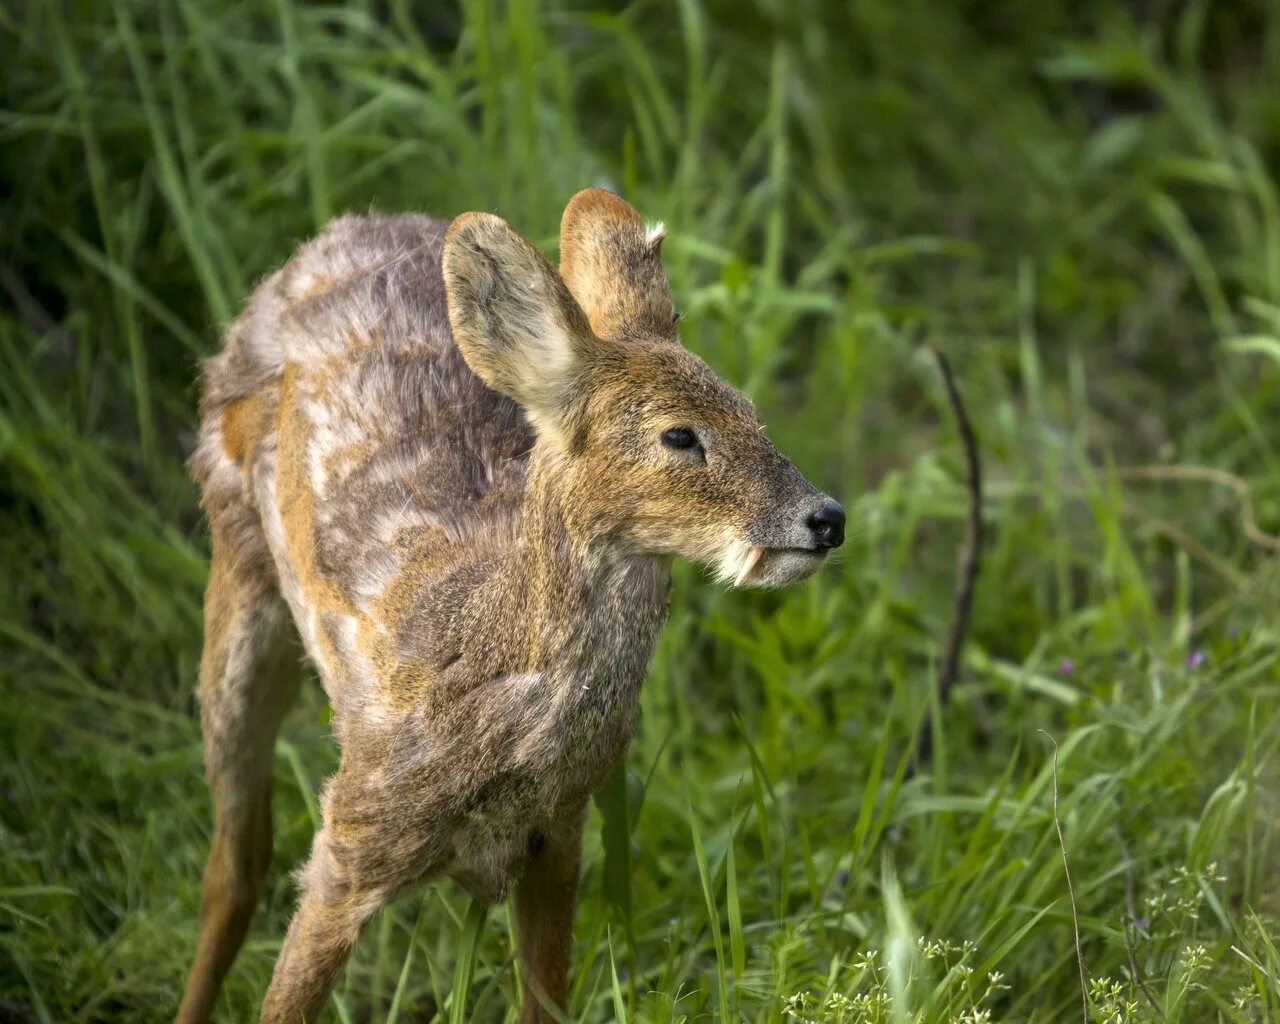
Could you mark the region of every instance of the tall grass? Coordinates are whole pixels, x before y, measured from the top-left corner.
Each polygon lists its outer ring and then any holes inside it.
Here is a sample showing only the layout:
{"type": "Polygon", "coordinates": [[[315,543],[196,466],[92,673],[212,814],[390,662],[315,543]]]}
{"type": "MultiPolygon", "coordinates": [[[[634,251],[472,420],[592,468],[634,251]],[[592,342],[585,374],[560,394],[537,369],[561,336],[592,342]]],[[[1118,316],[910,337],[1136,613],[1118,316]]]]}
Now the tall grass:
{"type": "MultiPolygon", "coordinates": [[[[193,698],[206,539],[181,461],[193,429],[196,368],[255,281],[332,214],[347,209],[497,210],[553,254],[559,210],[579,186],[607,182],[672,230],[666,252],[689,346],[755,395],[773,439],[854,512],[844,556],[813,585],[785,594],[725,593],[683,568],[627,765],[603,790],[589,827],[571,987],[577,1020],[1079,1021],[1083,1009],[1107,1021],[1256,1021],[1280,1018],[1278,799],[1280,651],[1276,550],[1241,527],[1242,493],[1263,532],[1280,533],[1280,14],[1264,3],[977,5],[684,0],[589,9],[546,0],[431,5],[88,1],[3,13],[0,175],[7,198],[0,221],[0,510],[0,1017],[60,1022],[168,1020],[190,955],[210,820],[193,698]],[[923,342],[950,352],[982,441],[991,529],[961,685],[939,725],[929,770],[908,776],[909,746],[931,696],[964,512],[963,467],[923,342]]],[[[328,1016],[336,1020],[511,1020],[521,986],[505,907],[483,912],[446,884],[386,910],[367,929],[328,1016]]],[[[255,1019],[315,821],[314,791],[336,762],[321,694],[313,685],[286,724],[276,764],[277,870],[219,1008],[224,1020],[255,1019]]]]}

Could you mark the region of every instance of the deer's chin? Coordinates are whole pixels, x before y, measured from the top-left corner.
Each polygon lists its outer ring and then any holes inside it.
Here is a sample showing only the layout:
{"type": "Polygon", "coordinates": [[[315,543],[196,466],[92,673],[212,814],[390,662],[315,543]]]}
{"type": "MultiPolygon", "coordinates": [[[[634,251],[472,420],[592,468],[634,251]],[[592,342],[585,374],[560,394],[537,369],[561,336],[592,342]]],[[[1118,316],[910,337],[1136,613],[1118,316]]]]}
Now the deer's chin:
{"type": "Polygon", "coordinates": [[[744,556],[732,581],[735,587],[746,588],[771,588],[787,586],[811,577],[826,561],[826,551],[792,548],[752,548],[749,555],[744,556]]]}

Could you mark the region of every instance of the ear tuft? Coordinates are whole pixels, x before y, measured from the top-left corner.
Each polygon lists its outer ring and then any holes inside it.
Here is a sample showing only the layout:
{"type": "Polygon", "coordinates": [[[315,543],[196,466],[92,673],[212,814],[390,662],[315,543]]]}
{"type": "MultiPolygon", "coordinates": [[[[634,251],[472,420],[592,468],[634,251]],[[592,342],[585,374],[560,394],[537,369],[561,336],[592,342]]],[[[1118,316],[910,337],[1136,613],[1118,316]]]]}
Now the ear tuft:
{"type": "Polygon", "coordinates": [[[512,398],[524,408],[540,434],[558,435],[579,384],[594,340],[584,314],[563,282],[541,253],[499,217],[484,213],[466,213],[453,220],[444,240],[442,263],[450,323],[454,338],[469,366],[486,384],[512,398]]]}
{"type": "Polygon", "coordinates": [[[659,250],[666,231],[661,222],[647,227],[636,210],[614,193],[594,187],[577,193],[566,207],[561,224],[561,277],[588,317],[594,333],[602,338],[655,337],[675,338],[673,323],[674,305],[659,250]]]}

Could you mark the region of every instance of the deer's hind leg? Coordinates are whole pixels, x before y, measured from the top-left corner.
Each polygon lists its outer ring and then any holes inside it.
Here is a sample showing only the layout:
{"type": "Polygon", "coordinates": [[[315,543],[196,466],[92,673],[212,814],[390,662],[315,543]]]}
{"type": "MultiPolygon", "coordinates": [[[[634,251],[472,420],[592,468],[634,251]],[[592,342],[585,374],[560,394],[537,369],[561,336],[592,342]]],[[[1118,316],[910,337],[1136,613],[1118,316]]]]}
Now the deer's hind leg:
{"type": "Polygon", "coordinates": [[[212,847],[202,884],[199,933],[196,952],[177,1020],[184,1024],[207,1021],[223,980],[244,940],[272,857],[271,788],[274,742],[280,722],[297,694],[300,676],[300,650],[289,614],[277,588],[273,570],[266,559],[246,559],[244,547],[215,527],[210,577],[205,599],[205,643],[201,662],[199,690],[207,772],[215,804],[215,826],[212,847]]]}

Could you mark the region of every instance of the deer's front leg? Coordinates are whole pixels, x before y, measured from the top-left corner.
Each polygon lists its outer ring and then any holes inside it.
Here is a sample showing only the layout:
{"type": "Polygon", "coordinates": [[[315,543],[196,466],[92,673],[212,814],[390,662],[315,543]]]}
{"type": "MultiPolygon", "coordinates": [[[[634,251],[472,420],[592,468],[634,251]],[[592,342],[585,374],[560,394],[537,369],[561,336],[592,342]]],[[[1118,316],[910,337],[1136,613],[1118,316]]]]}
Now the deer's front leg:
{"type": "Polygon", "coordinates": [[[261,1012],[261,1024],[299,1024],[316,1020],[355,943],[362,926],[385,901],[381,892],[358,887],[335,855],[329,830],[325,827],[316,836],[311,856],[301,876],[303,892],[281,949],[261,1012]]]}
{"type": "Polygon", "coordinates": [[[530,862],[516,889],[515,904],[519,950],[527,981],[521,1024],[549,1024],[555,1019],[543,1006],[540,997],[549,1000],[558,1011],[566,1008],[573,921],[577,897],[582,836],[585,811],[583,806],[561,819],[551,828],[535,834],[531,841],[530,862]]]}

